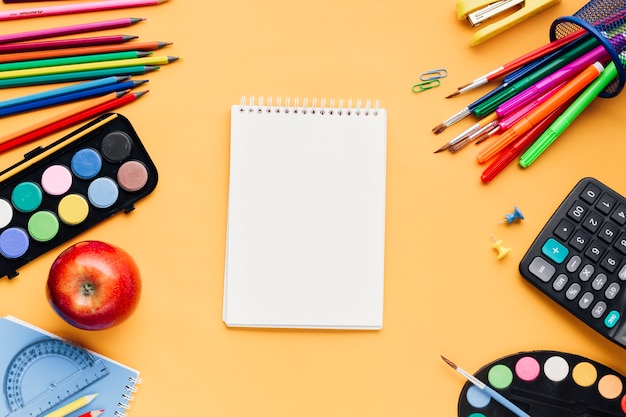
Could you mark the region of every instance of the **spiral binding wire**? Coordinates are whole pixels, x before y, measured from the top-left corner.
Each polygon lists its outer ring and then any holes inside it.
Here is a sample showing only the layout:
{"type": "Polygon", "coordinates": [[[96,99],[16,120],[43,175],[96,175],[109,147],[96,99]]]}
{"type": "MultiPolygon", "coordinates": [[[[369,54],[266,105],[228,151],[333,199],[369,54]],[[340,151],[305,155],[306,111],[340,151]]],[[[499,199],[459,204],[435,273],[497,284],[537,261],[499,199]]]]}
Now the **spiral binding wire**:
{"type": "Polygon", "coordinates": [[[599,43],[607,50],[616,66],[618,75],[603,91],[599,96],[607,98],[613,97],[620,93],[626,82],[626,71],[625,67],[626,57],[624,49],[624,40],[626,36],[623,28],[626,23],[626,2],[622,0],[592,0],[571,16],[564,16],[554,21],[550,29],[550,36],[551,40],[559,39],[566,35],[583,29],[596,38],[599,43]]]}
{"type": "Polygon", "coordinates": [[[245,95],[241,99],[239,107],[240,112],[261,113],[301,114],[304,115],[311,114],[349,116],[378,116],[380,107],[379,100],[375,100],[373,108],[370,100],[365,101],[365,106],[362,106],[362,100],[357,100],[355,104],[351,99],[347,100],[347,106],[344,106],[344,100],[341,98],[336,106],[335,99],[330,99],[330,103],[327,107],[327,99],[323,98],[319,107],[317,104],[317,99],[313,98],[310,107],[308,98],[304,98],[301,106],[299,98],[295,98],[292,106],[291,97],[286,97],[283,105],[283,97],[277,97],[275,105],[273,97],[267,97],[267,103],[264,97],[260,97],[255,104],[255,96],[250,97],[247,102],[245,95]]]}
{"type": "Polygon", "coordinates": [[[125,390],[129,392],[122,394],[122,401],[117,403],[118,409],[114,412],[114,416],[119,417],[125,417],[128,415],[127,410],[131,408],[130,402],[135,398],[133,394],[138,391],[136,385],[143,383],[141,377],[129,377],[129,384],[125,385],[125,390]]]}

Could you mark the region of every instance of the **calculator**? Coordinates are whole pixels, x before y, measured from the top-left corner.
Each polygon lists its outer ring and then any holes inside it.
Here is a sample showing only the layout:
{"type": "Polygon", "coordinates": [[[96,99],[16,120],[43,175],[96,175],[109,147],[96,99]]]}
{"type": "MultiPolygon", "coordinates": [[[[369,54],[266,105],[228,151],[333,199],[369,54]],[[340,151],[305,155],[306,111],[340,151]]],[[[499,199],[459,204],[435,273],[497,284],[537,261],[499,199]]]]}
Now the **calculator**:
{"type": "Polygon", "coordinates": [[[626,348],[626,198],[596,179],[588,177],[578,182],[550,218],[520,262],[519,269],[522,277],[583,322],[616,344],[626,348]]]}

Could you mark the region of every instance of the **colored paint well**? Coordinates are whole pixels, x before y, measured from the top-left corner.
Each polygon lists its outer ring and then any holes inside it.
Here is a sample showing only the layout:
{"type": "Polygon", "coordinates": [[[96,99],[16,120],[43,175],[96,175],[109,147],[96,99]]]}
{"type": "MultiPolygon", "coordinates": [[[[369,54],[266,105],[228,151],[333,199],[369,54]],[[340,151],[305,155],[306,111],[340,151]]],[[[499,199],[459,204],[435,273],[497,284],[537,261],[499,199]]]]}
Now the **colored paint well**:
{"type": "Polygon", "coordinates": [[[13,190],[11,197],[12,205],[18,210],[22,212],[31,212],[38,208],[42,201],[43,195],[41,188],[36,183],[28,181],[29,182],[23,182],[17,185],[13,190]]]}
{"type": "Polygon", "coordinates": [[[103,157],[111,162],[122,162],[130,157],[132,148],[132,141],[128,134],[122,131],[114,131],[107,134],[103,139],[101,145],[101,150],[103,157]]]}
{"type": "Polygon", "coordinates": [[[133,192],[140,190],[148,183],[148,172],[146,167],[143,163],[133,160],[132,161],[128,161],[122,164],[119,169],[117,175],[117,180],[120,187],[126,191],[133,192]]]}
{"type": "Polygon", "coordinates": [[[89,213],[89,205],[86,199],[82,195],[76,194],[69,194],[62,198],[58,206],[58,214],[62,222],[68,225],[77,225],[83,222],[87,217],[89,213]]]}
{"type": "Polygon", "coordinates": [[[13,209],[11,205],[8,201],[4,199],[0,199],[0,228],[3,228],[10,224],[13,217],[13,209]]]}
{"type": "Polygon", "coordinates": [[[623,384],[620,378],[613,374],[609,374],[602,377],[598,382],[598,390],[601,395],[605,398],[610,399],[616,399],[622,394],[623,390],[623,384]]]}
{"type": "Polygon", "coordinates": [[[59,230],[59,223],[57,217],[51,211],[40,211],[33,214],[28,221],[28,231],[32,238],[40,242],[47,242],[55,237],[59,230]]]}
{"type": "Polygon", "coordinates": [[[507,365],[499,364],[492,367],[489,371],[488,376],[488,380],[492,387],[498,389],[503,389],[508,387],[512,383],[513,379],[513,374],[511,370],[507,365]]]}
{"type": "Polygon", "coordinates": [[[99,152],[91,148],[86,148],[78,151],[72,156],[71,165],[72,172],[80,179],[92,179],[99,173],[102,168],[102,158],[99,152]]]}
{"type": "Polygon", "coordinates": [[[72,174],[68,168],[62,165],[52,165],[43,172],[41,180],[41,186],[46,193],[56,196],[66,193],[71,187],[73,178],[72,174]]]}
{"type": "Polygon", "coordinates": [[[529,356],[525,356],[518,360],[515,366],[515,373],[521,380],[530,382],[535,380],[540,374],[541,367],[539,362],[533,357],[529,356]]]}
{"type": "Polygon", "coordinates": [[[492,398],[486,393],[480,389],[475,386],[471,386],[467,391],[467,400],[469,404],[476,408],[483,408],[487,406],[492,398]]]}
{"type": "Polygon", "coordinates": [[[23,229],[14,227],[4,230],[0,235],[0,254],[6,258],[11,259],[19,258],[27,252],[29,245],[29,238],[27,234],[23,229]]]}
{"type": "Polygon", "coordinates": [[[88,187],[88,201],[94,206],[98,208],[107,208],[111,206],[116,202],[119,195],[119,190],[116,183],[111,178],[105,177],[101,177],[94,180],[88,187]]]}
{"type": "Polygon", "coordinates": [[[545,361],[544,366],[544,373],[548,379],[554,382],[559,382],[563,380],[568,376],[570,369],[568,362],[564,358],[560,356],[552,356],[545,361]]]}
{"type": "Polygon", "coordinates": [[[594,365],[588,362],[581,362],[574,366],[572,373],[572,377],[575,382],[579,385],[583,387],[588,387],[592,385],[596,382],[598,374],[596,369],[594,365]]]}

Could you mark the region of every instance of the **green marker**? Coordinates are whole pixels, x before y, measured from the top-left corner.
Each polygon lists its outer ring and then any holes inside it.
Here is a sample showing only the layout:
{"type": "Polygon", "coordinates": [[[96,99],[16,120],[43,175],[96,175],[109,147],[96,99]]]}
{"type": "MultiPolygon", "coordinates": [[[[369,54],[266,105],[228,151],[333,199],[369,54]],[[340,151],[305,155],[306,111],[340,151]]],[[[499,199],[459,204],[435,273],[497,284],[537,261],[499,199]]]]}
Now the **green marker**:
{"type": "Polygon", "coordinates": [[[152,54],[151,52],[135,51],[124,51],[120,52],[116,52],[66,57],[41,59],[4,63],[0,64],[0,71],[8,71],[28,69],[67,65],[79,64],[97,62],[117,60],[138,58],[148,56],[152,54]]]}
{"type": "Polygon", "coordinates": [[[572,103],[547,129],[529,148],[520,158],[519,163],[523,168],[527,167],[545,151],[567,128],[613,79],[618,75],[615,64],[612,60],[602,72],[572,103]]]}
{"type": "Polygon", "coordinates": [[[532,72],[527,76],[516,81],[500,92],[474,107],[472,113],[478,117],[482,118],[495,111],[498,106],[534,84],[549,75],[573,61],[597,46],[598,42],[595,37],[587,37],[572,47],[532,72]]]}

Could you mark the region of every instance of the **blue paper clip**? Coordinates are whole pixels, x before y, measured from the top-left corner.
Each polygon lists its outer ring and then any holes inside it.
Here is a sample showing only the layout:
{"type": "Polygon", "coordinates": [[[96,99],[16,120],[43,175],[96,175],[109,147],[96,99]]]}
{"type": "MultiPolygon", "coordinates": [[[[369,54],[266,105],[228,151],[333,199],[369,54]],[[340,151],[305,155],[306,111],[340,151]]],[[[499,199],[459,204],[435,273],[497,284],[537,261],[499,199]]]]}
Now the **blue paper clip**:
{"type": "Polygon", "coordinates": [[[443,68],[439,69],[437,69],[428,71],[421,74],[420,76],[420,80],[425,81],[429,81],[438,79],[445,78],[448,74],[447,70],[443,68]]]}
{"type": "Polygon", "coordinates": [[[421,92],[430,89],[437,87],[441,84],[439,79],[432,79],[434,80],[430,80],[426,81],[413,85],[412,90],[415,93],[421,92]]]}

